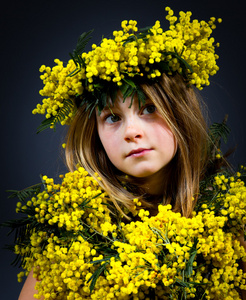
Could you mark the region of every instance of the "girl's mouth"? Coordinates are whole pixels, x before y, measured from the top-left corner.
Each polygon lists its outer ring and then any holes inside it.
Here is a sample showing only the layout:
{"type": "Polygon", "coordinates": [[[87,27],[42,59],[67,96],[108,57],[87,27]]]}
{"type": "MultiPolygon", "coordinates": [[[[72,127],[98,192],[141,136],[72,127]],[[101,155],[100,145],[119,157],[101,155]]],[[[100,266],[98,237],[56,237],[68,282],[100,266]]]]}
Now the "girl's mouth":
{"type": "Polygon", "coordinates": [[[150,152],[151,150],[152,152],[152,149],[140,148],[133,150],[126,156],[129,157],[141,157],[150,152]]]}

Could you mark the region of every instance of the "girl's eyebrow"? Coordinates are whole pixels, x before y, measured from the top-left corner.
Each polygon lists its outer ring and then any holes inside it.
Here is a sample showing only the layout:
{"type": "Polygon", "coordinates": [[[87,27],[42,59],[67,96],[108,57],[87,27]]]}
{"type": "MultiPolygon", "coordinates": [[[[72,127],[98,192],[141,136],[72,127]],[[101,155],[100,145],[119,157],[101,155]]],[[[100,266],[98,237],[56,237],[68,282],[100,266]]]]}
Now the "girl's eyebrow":
{"type": "Polygon", "coordinates": [[[105,106],[101,112],[101,113],[109,111],[111,109],[107,106],[105,106]]]}

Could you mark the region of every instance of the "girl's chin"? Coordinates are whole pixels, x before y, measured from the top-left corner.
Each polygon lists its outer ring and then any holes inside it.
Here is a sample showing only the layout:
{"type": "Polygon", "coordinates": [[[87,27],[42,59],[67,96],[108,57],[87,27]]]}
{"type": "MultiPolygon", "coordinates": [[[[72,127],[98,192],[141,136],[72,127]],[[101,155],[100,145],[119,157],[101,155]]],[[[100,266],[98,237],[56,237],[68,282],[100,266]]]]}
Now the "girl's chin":
{"type": "Polygon", "coordinates": [[[163,175],[160,175],[160,170],[156,171],[152,171],[148,170],[149,171],[139,172],[134,172],[126,174],[127,175],[131,177],[132,179],[136,179],[137,181],[141,181],[145,182],[152,181],[158,178],[163,175]]]}
{"type": "Polygon", "coordinates": [[[137,179],[142,180],[140,179],[144,180],[147,180],[151,178],[151,177],[155,175],[156,172],[142,172],[131,174],[130,173],[126,175],[133,177],[131,178],[136,178],[137,181],[137,179]]]}

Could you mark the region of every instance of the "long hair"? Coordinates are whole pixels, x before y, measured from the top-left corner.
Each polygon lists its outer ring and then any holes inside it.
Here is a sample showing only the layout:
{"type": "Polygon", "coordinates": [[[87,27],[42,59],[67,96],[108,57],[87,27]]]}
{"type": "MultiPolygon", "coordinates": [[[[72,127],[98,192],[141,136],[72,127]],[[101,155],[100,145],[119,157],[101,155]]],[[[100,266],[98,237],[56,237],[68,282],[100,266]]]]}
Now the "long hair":
{"type": "MultiPolygon", "coordinates": [[[[188,87],[182,76],[178,75],[170,76],[163,74],[158,83],[151,84],[145,83],[141,85],[142,90],[157,108],[159,112],[167,123],[177,142],[177,151],[174,157],[167,167],[167,175],[163,181],[163,196],[162,203],[165,204],[171,203],[174,211],[180,212],[183,216],[190,217],[198,196],[200,180],[204,173],[206,164],[207,146],[208,141],[206,123],[203,116],[200,102],[197,95],[192,87],[188,87]]],[[[92,177],[97,172],[101,178],[99,184],[103,187],[119,210],[121,210],[122,205],[131,210],[134,205],[132,200],[136,197],[137,191],[134,195],[131,191],[125,189],[122,183],[122,175],[109,160],[98,136],[95,111],[89,118],[89,112],[82,106],[77,112],[72,124],[70,126],[67,138],[66,155],[67,165],[72,172],[78,164],[84,167],[92,177]]],[[[137,196],[141,196],[140,190],[137,196]]]]}

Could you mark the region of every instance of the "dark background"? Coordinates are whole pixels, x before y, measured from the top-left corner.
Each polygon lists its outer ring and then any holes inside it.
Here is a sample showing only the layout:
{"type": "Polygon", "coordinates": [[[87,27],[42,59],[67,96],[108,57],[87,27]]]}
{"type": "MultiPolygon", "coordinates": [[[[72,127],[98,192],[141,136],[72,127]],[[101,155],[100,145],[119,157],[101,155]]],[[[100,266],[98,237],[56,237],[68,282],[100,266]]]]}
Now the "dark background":
{"type": "MultiPolygon", "coordinates": [[[[51,177],[55,177],[66,170],[64,166],[61,147],[62,140],[65,134],[65,127],[59,127],[55,133],[51,129],[37,135],[36,130],[43,118],[39,116],[32,116],[31,111],[41,99],[38,92],[42,87],[42,83],[39,77],[39,68],[42,64],[53,66],[53,61],[56,57],[66,62],[69,58],[68,53],[74,49],[79,35],[83,32],[95,28],[94,36],[90,44],[100,42],[102,35],[109,36],[113,30],[119,30],[121,21],[125,19],[134,19],[138,21],[139,28],[154,24],[155,20],[160,20],[163,28],[167,28],[168,23],[165,19],[165,6],[170,6],[177,13],[181,10],[191,10],[194,18],[208,20],[211,16],[220,17],[224,20],[214,32],[214,36],[221,46],[218,50],[220,71],[217,75],[211,78],[211,85],[201,93],[210,110],[210,122],[221,122],[225,114],[229,114],[228,124],[232,130],[230,139],[225,148],[237,146],[237,149],[231,157],[231,162],[235,165],[245,163],[245,130],[246,126],[245,109],[245,72],[246,68],[245,55],[245,25],[244,4],[242,0],[234,0],[233,3],[220,0],[192,1],[132,0],[117,1],[105,0],[77,1],[73,0],[65,1],[48,0],[40,1],[7,1],[1,9],[0,23],[1,33],[0,41],[1,49],[0,72],[1,80],[0,125],[2,138],[1,147],[1,176],[0,223],[15,217],[15,199],[7,199],[6,189],[20,189],[39,182],[39,174],[45,174],[51,177]]],[[[9,265],[15,256],[2,249],[3,245],[11,242],[12,238],[6,238],[7,230],[0,230],[1,241],[0,245],[1,263],[0,281],[1,285],[1,299],[17,299],[22,285],[16,282],[16,275],[20,270],[9,265]]],[[[86,52],[91,48],[87,47],[86,52]]]]}

